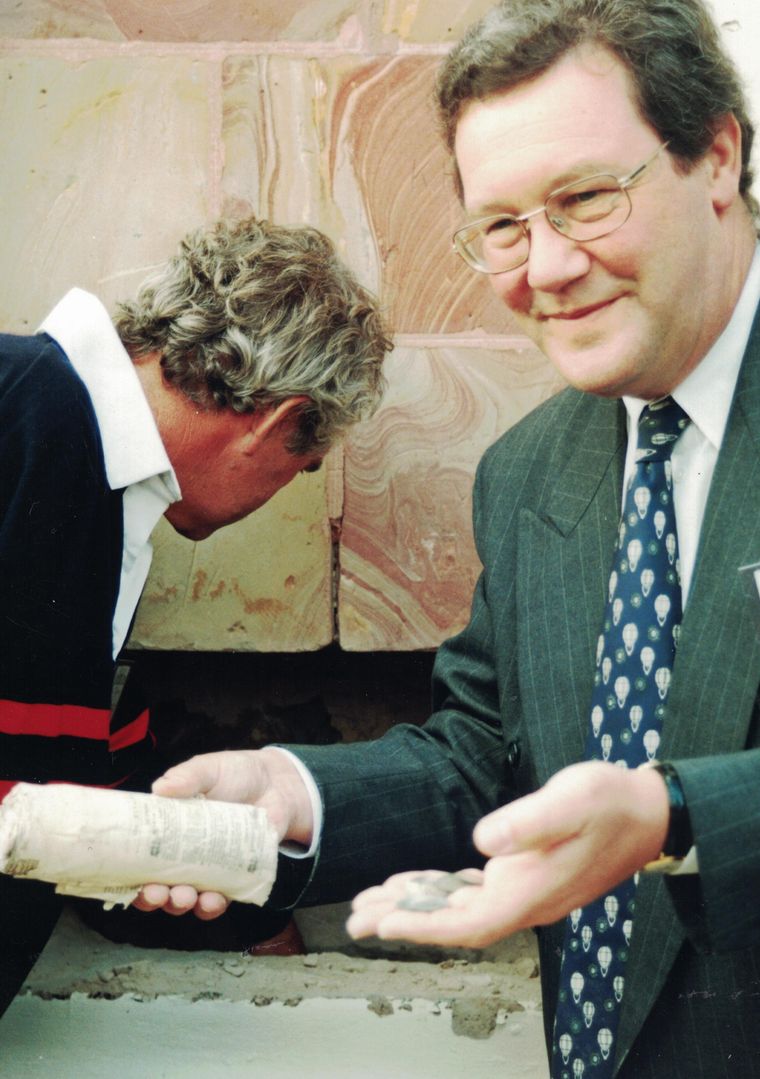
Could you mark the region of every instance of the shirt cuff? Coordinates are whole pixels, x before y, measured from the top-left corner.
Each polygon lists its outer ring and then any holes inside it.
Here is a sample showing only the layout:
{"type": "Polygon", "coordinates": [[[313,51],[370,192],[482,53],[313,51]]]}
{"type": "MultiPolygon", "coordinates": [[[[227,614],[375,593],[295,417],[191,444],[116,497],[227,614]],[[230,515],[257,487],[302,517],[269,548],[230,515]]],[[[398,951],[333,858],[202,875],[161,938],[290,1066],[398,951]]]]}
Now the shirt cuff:
{"type": "Polygon", "coordinates": [[[295,859],[313,858],[320,844],[323,821],[323,809],[321,797],[315,781],[311,773],[297,756],[285,748],[278,746],[269,746],[268,749],[272,749],[287,756],[296,768],[307,789],[311,803],[313,824],[312,841],[308,849],[304,849],[303,845],[290,841],[285,840],[280,844],[279,849],[282,854],[295,859]]]}
{"type": "Polygon", "coordinates": [[[670,875],[686,875],[699,873],[699,866],[696,846],[692,846],[684,858],[680,860],[680,863],[672,870],[670,875]]]}

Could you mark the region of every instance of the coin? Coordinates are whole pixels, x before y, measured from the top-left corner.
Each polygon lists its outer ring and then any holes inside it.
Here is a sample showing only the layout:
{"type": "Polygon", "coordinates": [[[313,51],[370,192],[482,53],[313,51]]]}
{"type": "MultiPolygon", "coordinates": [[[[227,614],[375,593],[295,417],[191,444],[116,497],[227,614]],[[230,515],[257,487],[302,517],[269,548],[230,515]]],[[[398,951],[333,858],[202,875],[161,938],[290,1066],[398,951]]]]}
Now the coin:
{"type": "Polygon", "coordinates": [[[463,887],[475,885],[477,882],[469,880],[460,873],[444,873],[434,878],[421,876],[409,879],[406,885],[406,895],[399,900],[396,905],[397,909],[424,912],[430,912],[448,906],[448,896],[463,887]]]}

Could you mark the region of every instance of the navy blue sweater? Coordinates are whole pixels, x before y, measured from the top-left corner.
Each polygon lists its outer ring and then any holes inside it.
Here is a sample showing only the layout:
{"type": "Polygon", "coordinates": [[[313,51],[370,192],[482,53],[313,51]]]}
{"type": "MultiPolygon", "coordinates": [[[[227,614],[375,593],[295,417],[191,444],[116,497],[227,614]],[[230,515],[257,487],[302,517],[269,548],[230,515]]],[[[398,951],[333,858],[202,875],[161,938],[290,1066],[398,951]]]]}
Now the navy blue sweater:
{"type": "MultiPolygon", "coordinates": [[[[61,349],[46,335],[27,337],[0,335],[0,798],[19,780],[46,782],[56,780],[106,786],[140,786],[150,768],[148,717],[128,685],[113,713],[111,707],[115,665],[112,655],[112,621],[119,587],[123,537],[122,493],[108,487],[99,431],[88,392],[61,349]]],[[[54,926],[60,904],[51,886],[0,876],[0,1013],[10,1002],[54,926]]]]}
{"type": "Polygon", "coordinates": [[[0,796],[15,779],[40,782],[60,780],[101,785],[119,784],[138,766],[148,718],[122,706],[112,717],[112,620],[118,592],[123,542],[122,493],[108,487],[99,432],[88,391],[59,347],[48,336],[22,337],[0,335],[0,784],[0,796]]]}

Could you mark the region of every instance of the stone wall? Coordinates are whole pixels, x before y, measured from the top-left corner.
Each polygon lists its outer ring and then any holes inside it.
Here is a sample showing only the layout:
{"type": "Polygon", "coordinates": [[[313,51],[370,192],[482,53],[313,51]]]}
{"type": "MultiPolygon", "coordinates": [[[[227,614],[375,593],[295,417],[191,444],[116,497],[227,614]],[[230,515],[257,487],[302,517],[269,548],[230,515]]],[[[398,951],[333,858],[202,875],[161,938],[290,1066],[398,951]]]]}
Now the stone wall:
{"type": "MultiPolygon", "coordinates": [[[[363,281],[380,295],[396,335],[396,348],[388,363],[389,389],[382,411],[331,454],[321,474],[300,477],[255,516],[196,546],[159,526],[155,561],[133,636],[133,646],[147,649],[293,651],[320,649],[336,640],[345,651],[430,649],[464,624],[478,566],[470,531],[470,486],[482,449],[559,385],[544,359],[516,331],[481,277],[468,270],[450,250],[450,235],[460,218],[447,159],[436,132],[431,97],[435,66],[463,28],[489,8],[492,0],[330,0],[245,3],[240,0],[24,0],[0,0],[0,130],[5,151],[0,187],[4,234],[1,257],[0,329],[23,332],[34,328],[53,302],[73,283],[94,290],[109,304],[130,294],[149,268],[164,258],[184,232],[221,214],[254,212],[284,223],[312,223],[327,232],[363,281]]],[[[715,7],[730,47],[746,70],[753,99],[759,95],[753,43],[760,29],[760,9],[749,0],[718,0],[715,7]]]]}
{"type": "Polygon", "coordinates": [[[110,304],[130,294],[151,266],[164,259],[182,233],[223,213],[257,213],[284,223],[312,223],[327,232],[364,283],[380,294],[398,345],[388,364],[390,389],[381,413],[332,453],[322,474],[300,477],[254,517],[196,546],[159,527],[154,565],[131,643],[148,649],[296,651],[318,649],[337,639],[348,650],[431,648],[464,622],[478,566],[470,534],[470,487],[476,460],[488,442],[554,388],[548,364],[514,332],[486,287],[450,250],[450,237],[459,212],[431,106],[432,79],[438,59],[467,24],[489,8],[489,0],[465,3],[323,0],[314,3],[177,0],[171,3],[33,0],[22,4],[0,1],[0,129],[6,151],[0,189],[4,211],[0,328],[28,332],[71,284],[89,288],[110,304]]]}
{"type": "MultiPolygon", "coordinates": [[[[149,649],[303,651],[338,641],[345,651],[430,649],[464,624],[478,566],[470,531],[470,487],[476,461],[493,438],[558,387],[547,363],[516,331],[482,279],[468,270],[450,250],[450,235],[460,218],[447,159],[436,133],[430,93],[436,64],[466,26],[490,7],[492,0],[273,0],[252,4],[237,0],[0,0],[0,132],[5,157],[0,183],[4,243],[0,246],[0,329],[23,332],[34,328],[54,301],[73,284],[94,290],[109,304],[130,294],[149,268],[167,256],[182,233],[223,213],[258,213],[284,223],[312,222],[328,233],[363,281],[380,295],[396,334],[396,350],[388,362],[389,392],[381,412],[332,453],[322,474],[301,477],[255,516],[196,546],[161,526],[156,534],[156,556],[133,636],[133,646],[149,649]]],[[[753,0],[718,0],[714,8],[758,98],[756,50],[760,11],[753,0]]]]}

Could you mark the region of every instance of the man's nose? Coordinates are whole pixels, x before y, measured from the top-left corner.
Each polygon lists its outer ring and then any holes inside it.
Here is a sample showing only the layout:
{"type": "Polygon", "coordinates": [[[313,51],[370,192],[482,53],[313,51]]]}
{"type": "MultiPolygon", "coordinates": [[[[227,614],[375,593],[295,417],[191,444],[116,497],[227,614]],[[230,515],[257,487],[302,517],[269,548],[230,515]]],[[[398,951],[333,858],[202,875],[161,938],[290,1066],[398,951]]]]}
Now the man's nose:
{"type": "Polygon", "coordinates": [[[532,219],[530,226],[530,248],[527,266],[527,278],[529,286],[536,291],[557,292],[572,282],[581,278],[587,273],[590,265],[590,254],[585,246],[559,232],[551,225],[544,214],[532,219]]]}

